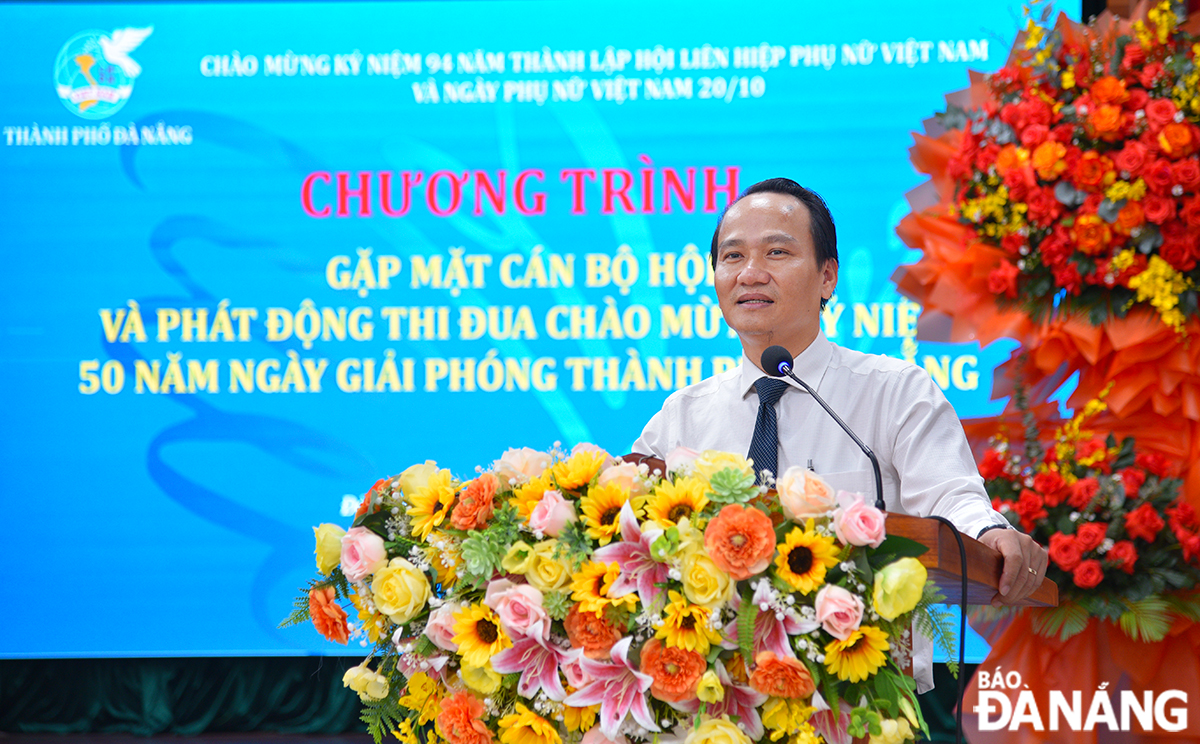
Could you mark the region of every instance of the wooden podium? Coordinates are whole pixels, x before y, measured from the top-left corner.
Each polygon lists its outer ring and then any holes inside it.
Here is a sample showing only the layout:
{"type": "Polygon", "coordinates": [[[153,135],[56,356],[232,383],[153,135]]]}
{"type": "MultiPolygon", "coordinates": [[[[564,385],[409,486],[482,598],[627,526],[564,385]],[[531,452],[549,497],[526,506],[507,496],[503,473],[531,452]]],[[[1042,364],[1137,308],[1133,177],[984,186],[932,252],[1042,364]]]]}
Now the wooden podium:
{"type": "MultiPolygon", "coordinates": [[[[925,545],[929,550],[917,559],[926,567],[930,578],[941,590],[948,604],[957,605],[962,603],[962,577],[965,570],[967,577],[967,605],[989,605],[997,592],[1004,560],[999,553],[967,535],[961,534],[966,554],[966,567],[962,565],[958,543],[951,528],[940,520],[888,513],[886,525],[887,534],[903,536],[925,545]]],[[[1058,605],[1058,586],[1052,581],[1043,577],[1042,585],[1018,605],[1027,606],[1052,607],[1058,605]]],[[[629,462],[646,463],[652,472],[656,469],[666,473],[665,463],[658,458],[629,453],[623,459],[629,462]]]]}

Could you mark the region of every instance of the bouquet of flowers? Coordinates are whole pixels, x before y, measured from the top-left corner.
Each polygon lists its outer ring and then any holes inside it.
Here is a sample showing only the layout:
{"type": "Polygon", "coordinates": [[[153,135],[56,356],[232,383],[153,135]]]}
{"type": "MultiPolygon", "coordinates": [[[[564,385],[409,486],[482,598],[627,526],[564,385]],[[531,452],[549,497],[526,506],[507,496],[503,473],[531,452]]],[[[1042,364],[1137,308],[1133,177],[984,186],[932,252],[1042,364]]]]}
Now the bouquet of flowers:
{"type": "Polygon", "coordinates": [[[1023,447],[1014,447],[1002,436],[995,437],[978,466],[995,508],[1049,549],[1050,562],[1046,576],[1060,584],[1060,606],[1054,609],[1037,611],[1032,623],[1038,633],[1065,639],[1082,631],[1092,617],[1118,623],[1127,636],[1144,641],[1162,641],[1178,615],[1200,621],[1200,520],[1192,506],[1178,498],[1180,481],[1170,475],[1171,463],[1161,455],[1137,452],[1133,438],[1102,437],[1081,428],[1106,407],[1102,397],[1090,402],[1056,431],[1053,441],[1044,446],[1038,441],[1038,428],[1030,415],[1023,447]]]}
{"type": "Polygon", "coordinates": [[[931,607],[940,597],[917,559],[924,546],[885,532],[885,516],[860,495],[837,493],[812,472],[793,468],[777,479],[777,495],[756,484],[751,461],[728,453],[676,451],[661,469],[620,461],[594,446],[580,445],[570,453],[511,450],[465,483],[429,461],[377,482],[365,496],[349,531],[327,523],[315,528],[318,571],[285,624],[310,621],[328,639],[373,646],[370,656],[344,676],[364,702],[363,719],[377,742],[390,732],[403,742],[554,744],[561,742],[849,742],[852,735],[895,744],[927,731],[907,672],[913,627],[948,649],[954,639],[948,618],[931,607]]]}
{"type": "Polygon", "coordinates": [[[1165,324],[1181,332],[1187,319],[1200,313],[1196,285],[1200,253],[1200,70],[1196,63],[1198,39],[1180,28],[1185,4],[1163,1],[1149,11],[1146,21],[1112,22],[1101,28],[1082,27],[1062,16],[1053,28],[1031,21],[1005,67],[986,78],[987,99],[971,111],[952,106],[940,116],[944,127],[962,131],[945,172],[956,188],[951,214],[972,231],[975,240],[996,250],[989,258],[988,289],[1004,303],[1019,305],[1037,320],[1057,308],[1085,311],[1094,325],[1137,306],[1154,308],[1165,324]]]}

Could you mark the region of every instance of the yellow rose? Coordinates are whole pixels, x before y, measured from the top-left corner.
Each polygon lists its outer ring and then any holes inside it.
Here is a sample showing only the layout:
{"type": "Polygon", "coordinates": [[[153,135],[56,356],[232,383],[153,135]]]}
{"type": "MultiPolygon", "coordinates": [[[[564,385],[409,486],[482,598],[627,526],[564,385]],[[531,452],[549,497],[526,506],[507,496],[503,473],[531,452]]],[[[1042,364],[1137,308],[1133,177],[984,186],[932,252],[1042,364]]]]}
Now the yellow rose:
{"type": "Polygon", "coordinates": [[[323,574],[328,575],[340,562],[342,536],[346,534],[345,530],[334,524],[324,523],[314,529],[316,546],[315,551],[317,568],[323,574]]]}
{"type": "Polygon", "coordinates": [[[501,562],[501,566],[505,572],[513,574],[525,574],[533,564],[534,556],[533,549],[523,541],[518,541],[509,548],[501,562]]]}
{"type": "Polygon", "coordinates": [[[396,624],[403,625],[417,615],[426,605],[431,594],[431,588],[425,573],[403,558],[393,558],[386,567],[380,569],[375,573],[371,586],[372,595],[377,608],[383,614],[387,615],[396,624]]]}
{"type": "Polygon", "coordinates": [[[876,573],[874,582],[873,599],[874,610],[886,620],[892,620],[905,613],[912,611],[920,601],[927,578],[927,570],[916,558],[906,557],[887,565],[876,573]]]}
{"type": "Polygon", "coordinates": [[[914,733],[905,717],[900,719],[886,719],[881,722],[881,733],[877,736],[872,734],[869,738],[869,744],[901,744],[906,740],[914,738],[914,733]]]}
{"type": "Polygon", "coordinates": [[[359,694],[360,698],[365,701],[369,699],[379,700],[388,696],[389,684],[386,677],[377,673],[362,665],[358,665],[347,670],[343,677],[343,684],[359,694]]]}
{"type": "Polygon", "coordinates": [[[686,739],[684,744],[750,744],[751,740],[739,727],[727,718],[710,718],[691,730],[686,739]]]}
{"type": "Polygon", "coordinates": [[[562,589],[570,583],[572,577],[569,566],[565,563],[554,558],[557,547],[557,540],[547,540],[538,543],[533,549],[531,566],[525,574],[527,582],[541,591],[546,592],[562,589]]]}
{"type": "Polygon", "coordinates": [[[684,593],[693,604],[701,605],[711,610],[715,609],[732,597],[735,591],[735,584],[725,572],[718,568],[707,554],[696,552],[684,559],[681,570],[684,593]]]}
{"type": "Polygon", "coordinates": [[[498,690],[502,682],[502,676],[491,667],[490,663],[482,667],[474,667],[464,663],[461,667],[462,679],[469,688],[484,695],[489,695],[498,690]]]}
{"type": "Polygon", "coordinates": [[[743,456],[732,453],[713,450],[706,450],[694,461],[693,468],[694,474],[708,481],[718,472],[727,468],[732,468],[748,475],[753,475],[752,464],[743,456]]]}
{"type": "Polygon", "coordinates": [[[696,693],[699,700],[706,703],[716,703],[723,700],[725,692],[717,674],[710,669],[703,674],[698,683],[696,693]]]}
{"type": "Polygon", "coordinates": [[[428,459],[425,463],[413,465],[404,470],[399,477],[400,488],[405,497],[410,497],[418,491],[426,487],[429,480],[438,470],[436,462],[428,459]]]}

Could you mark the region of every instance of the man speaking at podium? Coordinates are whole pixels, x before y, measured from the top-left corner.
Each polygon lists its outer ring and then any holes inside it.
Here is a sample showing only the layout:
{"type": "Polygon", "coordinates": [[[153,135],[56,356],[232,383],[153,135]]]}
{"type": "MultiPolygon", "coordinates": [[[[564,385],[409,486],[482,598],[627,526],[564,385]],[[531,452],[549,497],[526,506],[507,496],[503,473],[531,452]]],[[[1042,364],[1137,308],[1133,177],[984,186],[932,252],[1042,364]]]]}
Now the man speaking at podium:
{"type": "MultiPolygon", "coordinates": [[[[812,387],[878,457],[887,510],[917,516],[941,516],[1004,556],[1004,568],[996,603],[1018,603],[1037,588],[1045,573],[1048,558],[1044,550],[992,509],[956,413],[925,370],[900,360],[844,349],[830,342],[820,330],[820,313],[837,286],[839,268],[833,219],[820,196],[789,179],[775,178],[751,186],[725,211],[714,233],[711,252],[717,296],[725,321],[739,336],[744,354],[739,366],[673,393],[644,429],[632,451],[663,457],[680,445],[698,451],[709,449],[749,453],[759,471],[766,468],[779,475],[792,466],[810,467],[835,489],[875,495],[875,478],[868,457],[804,389],[791,380],[768,375],[759,366],[764,350],[779,344],[794,356],[793,373],[812,387]]],[[[916,653],[914,670],[923,690],[930,686],[930,672],[916,653]]]]}

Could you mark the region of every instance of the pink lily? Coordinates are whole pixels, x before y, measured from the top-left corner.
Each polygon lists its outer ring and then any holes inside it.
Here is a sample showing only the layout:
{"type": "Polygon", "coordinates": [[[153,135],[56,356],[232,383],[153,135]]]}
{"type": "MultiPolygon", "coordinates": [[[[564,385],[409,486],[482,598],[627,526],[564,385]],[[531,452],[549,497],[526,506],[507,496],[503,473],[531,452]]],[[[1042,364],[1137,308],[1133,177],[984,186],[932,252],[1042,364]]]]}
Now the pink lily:
{"type": "Polygon", "coordinates": [[[538,620],[530,628],[529,635],[515,638],[512,646],[492,658],[492,668],[503,674],[521,672],[517,690],[522,697],[532,698],[540,688],[552,700],[561,701],[567,696],[559,677],[559,665],[564,653],[543,639],[542,621],[538,620]]]}
{"type": "Polygon", "coordinates": [[[664,583],[668,580],[668,565],[652,559],[649,547],[662,532],[653,530],[642,531],[628,500],[621,509],[619,522],[622,540],[601,548],[594,553],[594,560],[607,563],[615,561],[620,565],[621,573],[608,592],[611,598],[618,598],[637,591],[644,606],[650,606],[663,590],[655,584],[664,583]]]}
{"type": "MultiPolygon", "coordinates": [[[[788,637],[807,634],[821,627],[820,623],[791,617],[786,612],[782,613],[782,619],[776,618],[775,609],[768,604],[768,609],[762,611],[761,606],[769,601],[769,587],[765,582],[759,584],[751,601],[760,608],[755,620],[753,650],[755,656],[764,651],[771,651],[781,658],[797,658],[788,637]]],[[[727,632],[722,647],[733,649],[738,648],[737,631],[737,623],[728,623],[727,632]]]]}
{"type": "Polygon", "coordinates": [[[832,710],[820,693],[816,692],[813,697],[812,703],[817,710],[812,716],[810,721],[818,733],[830,744],[851,744],[852,738],[848,732],[851,705],[845,701],[840,702],[838,716],[834,716],[832,710]]]}
{"type": "Polygon", "coordinates": [[[594,680],[562,701],[572,707],[584,707],[600,704],[600,729],[608,739],[616,739],[626,716],[631,713],[635,721],[648,731],[656,732],[660,730],[649,708],[645,694],[653,684],[653,678],[649,675],[638,672],[628,660],[628,652],[633,638],[627,636],[614,645],[610,653],[612,663],[600,662],[584,657],[579,661],[583,668],[594,680]]]}
{"type": "MultiPolygon", "coordinates": [[[[718,676],[725,690],[724,698],[720,702],[707,704],[705,710],[706,714],[717,717],[727,714],[735,720],[752,741],[756,741],[764,735],[764,728],[757,708],[765,703],[769,696],[755,690],[751,687],[734,684],[722,661],[718,660],[715,665],[718,676]]],[[[685,702],[671,704],[678,710],[694,714],[698,712],[702,703],[697,697],[685,702]]]]}

